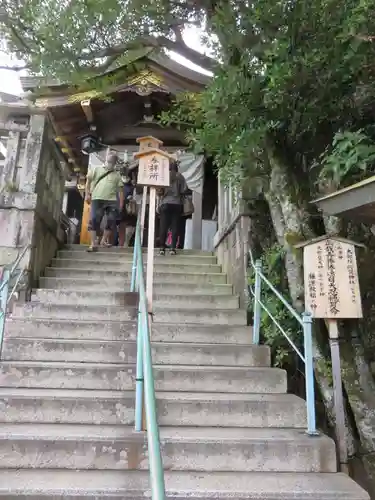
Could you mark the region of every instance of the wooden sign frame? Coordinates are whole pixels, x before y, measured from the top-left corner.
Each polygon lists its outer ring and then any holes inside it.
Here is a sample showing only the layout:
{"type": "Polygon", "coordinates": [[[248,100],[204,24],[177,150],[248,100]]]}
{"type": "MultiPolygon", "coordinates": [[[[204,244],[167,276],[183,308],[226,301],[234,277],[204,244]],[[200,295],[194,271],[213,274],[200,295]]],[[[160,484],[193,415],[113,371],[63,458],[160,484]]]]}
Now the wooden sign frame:
{"type": "Polygon", "coordinates": [[[303,248],[304,275],[305,287],[305,308],[314,318],[331,319],[340,319],[359,318],[363,317],[355,249],[359,245],[343,238],[325,236],[297,245],[296,248],[303,248]]]}

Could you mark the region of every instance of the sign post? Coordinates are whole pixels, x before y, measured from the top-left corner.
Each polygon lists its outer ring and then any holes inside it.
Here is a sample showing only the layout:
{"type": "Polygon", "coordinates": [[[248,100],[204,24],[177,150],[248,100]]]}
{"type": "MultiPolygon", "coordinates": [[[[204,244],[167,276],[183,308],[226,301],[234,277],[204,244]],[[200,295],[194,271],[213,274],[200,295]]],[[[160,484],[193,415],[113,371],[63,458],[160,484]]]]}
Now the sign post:
{"type": "Polygon", "coordinates": [[[147,204],[148,187],[144,185],[143,190],[143,192],[141,206],[141,245],[143,244],[144,232],[145,223],[145,219],[147,204]]]}
{"type": "Polygon", "coordinates": [[[296,248],[303,248],[305,295],[305,309],[315,318],[325,319],[328,329],[331,355],[334,399],[334,410],[339,461],[341,471],[348,473],[344,402],[343,398],[339,342],[338,319],[362,318],[362,309],[355,251],[355,246],[362,246],[344,238],[324,236],[296,245],[296,248]]]}
{"type": "Polygon", "coordinates": [[[147,275],[146,273],[146,291],[149,314],[152,314],[153,306],[153,282],[154,260],[155,227],[156,207],[156,187],[168,187],[170,183],[169,161],[175,157],[160,149],[162,142],[153,137],[148,136],[146,137],[138,138],[139,150],[134,156],[139,159],[139,166],[137,184],[144,187],[141,215],[143,224],[145,215],[147,192],[147,188],[150,187],[149,213],[148,234],[147,275]]]}

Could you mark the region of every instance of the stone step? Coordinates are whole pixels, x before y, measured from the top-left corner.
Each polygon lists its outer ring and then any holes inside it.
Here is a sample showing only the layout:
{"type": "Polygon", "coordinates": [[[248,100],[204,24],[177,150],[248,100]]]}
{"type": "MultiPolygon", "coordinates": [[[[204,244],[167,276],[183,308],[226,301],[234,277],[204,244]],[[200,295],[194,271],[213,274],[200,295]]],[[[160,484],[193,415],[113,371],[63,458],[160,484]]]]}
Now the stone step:
{"type": "MultiPolygon", "coordinates": [[[[125,283],[130,281],[131,277],[131,269],[124,271],[114,269],[106,270],[101,268],[83,269],[77,263],[75,268],[46,267],[45,272],[45,277],[68,278],[93,278],[100,281],[103,287],[110,287],[114,279],[121,280],[125,283]]],[[[182,288],[186,283],[205,284],[223,284],[227,283],[227,277],[225,273],[208,273],[196,272],[195,268],[189,272],[182,272],[181,269],[175,270],[161,271],[157,268],[154,273],[154,279],[156,283],[161,281],[165,283],[172,283],[179,284],[182,288]]]]}
{"type": "MultiPolygon", "coordinates": [[[[27,361],[11,362],[3,361],[0,366],[0,387],[37,388],[50,388],[110,390],[134,390],[135,384],[135,365],[94,363],[70,363],[56,362],[52,363],[27,361]]],[[[213,367],[202,366],[198,368],[193,366],[181,366],[155,365],[154,369],[155,387],[156,391],[209,392],[234,393],[269,393],[274,394],[287,392],[286,371],[275,368],[213,367]]]]}
{"type": "MultiPolygon", "coordinates": [[[[153,292],[158,295],[166,295],[170,294],[187,296],[185,295],[231,295],[233,290],[232,284],[216,284],[184,283],[182,287],[180,283],[166,283],[159,276],[158,281],[154,282],[153,292]]],[[[39,282],[42,289],[51,289],[55,290],[59,289],[72,290],[98,290],[99,294],[103,287],[103,282],[100,278],[96,280],[94,277],[90,279],[73,277],[63,278],[64,277],[56,278],[49,277],[47,278],[40,278],[39,282]]],[[[105,290],[109,292],[121,292],[125,290],[130,290],[130,280],[126,281],[122,278],[114,278],[110,280],[106,280],[105,290]]]]}
{"type": "MultiPolygon", "coordinates": [[[[213,252],[199,250],[189,249],[184,249],[182,250],[178,250],[178,255],[185,255],[208,256],[214,256],[213,252]]],[[[133,247],[127,248],[123,248],[114,246],[109,248],[101,248],[100,250],[101,252],[110,253],[133,254],[134,249],[133,247]]],[[[78,252],[87,252],[88,245],[72,244],[74,245],[66,245],[63,250],[78,252]]],[[[145,246],[142,253],[147,254],[147,249],[145,246]]],[[[160,251],[156,248],[154,251],[155,255],[160,251]]]]}
{"type": "MultiPolygon", "coordinates": [[[[69,259],[52,259],[51,267],[69,269],[69,268],[94,269],[98,268],[102,270],[131,270],[132,264],[132,260],[121,262],[106,260],[108,261],[91,260],[87,259],[83,260],[69,259]]],[[[159,259],[154,262],[154,270],[161,272],[167,272],[175,270],[180,272],[213,273],[221,273],[221,266],[216,264],[198,264],[193,261],[190,263],[181,263],[172,259],[165,260],[159,259]]],[[[145,268],[147,267],[145,262],[145,268]]]]}
{"type": "MultiPolygon", "coordinates": [[[[306,409],[305,401],[291,394],[231,394],[209,393],[157,393],[158,423],[162,426],[260,427],[295,428],[306,428],[306,409]]],[[[82,390],[28,389],[0,389],[0,423],[53,423],[109,425],[134,425],[134,392],[82,390]]]]}
{"type": "Polygon", "coordinates": [[[102,306],[75,305],[55,304],[44,304],[36,302],[29,302],[25,303],[15,303],[12,313],[14,317],[27,317],[45,319],[57,319],[84,320],[95,320],[99,321],[104,320],[133,321],[137,320],[138,310],[136,307],[128,308],[130,307],[102,306]]]}
{"type": "MultiPolygon", "coordinates": [[[[66,320],[57,320],[21,318],[8,317],[5,324],[5,337],[72,339],[97,340],[135,340],[137,335],[137,326],[136,322],[103,321],[99,323],[94,321],[78,322],[66,320]]],[[[252,340],[252,330],[251,326],[220,325],[180,324],[152,323],[152,339],[156,342],[181,342],[228,344],[249,344],[252,340]]]]}
{"type": "MultiPolygon", "coordinates": [[[[101,306],[103,305],[122,306],[124,291],[112,292],[99,286],[97,292],[95,289],[87,290],[55,290],[41,289],[35,290],[32,296],[32,301],[53,304],[88,305],[92,306],[97,305],[101,306]]],[[[171,295],[154,293],[153,298],[153,302],[156,307],[174,307],[184,309],[239,309],[239,300],[238,296],[232,295],[219,295],[197,294],[191,295],[183,294],[179,295],[173,294],[171,295]]]]}
{"type": "MultiPolygon", "coordinates": [[[[211,472],[165,471],[166,499],[171,500],[190,500],[195,498],[201,500],[363,500],[370,500],[370,496],[345,474],[317,473],[288,473],[258,472],[211,472]]],[[[45,497],[55,500],[143,500],[151,497],[149,473],[145,471],[118,471],[102,470],[99,475],[96,470],[82,470],[73,472],[68,470],[29,469],[13,470],[0,470],[0,495],[8,500],[40,500],[45,497]]]]}
{"type": "MultiPolygon", "coordinates": [[[[137,308],[133,307],[104,306],[92,305],[50,304],[45,304],[34,302],[28,302],[23,304],[19,303],[14,304],[13,317],[27,317],[45,319],[55,319],[86,320],[109,321],[107,320],[128,321],[136,320],[137,315],[137,308]]],[[[238,309],[202,310],[170,308],[164,307],[159,308],[157,304],[153,309],[154,313],[153,317],[155,323],[173,323],[180,324],[187,323],[233,325],[246,325],[246,312],[238,309]]]]}
{"type": "MultiPolygon", "coordinates": [[[[56,361],[78,363],[124,363],[129,364],[136,363],[137,353],[136,342],[128,341],[109,341],[52,339],[8,338],[4,341],[2,353],[2,360],[11,361],[43,361],[52,362],[56,361]]],[[[160,343],[152,342],[152,353],[154,366],[159,365],[230,366],[267,367],[271,364],[269,347],[264,345],[232,345],[173,343],[160,343]]]]}
{"type": "MultiPolygon", "coordinates": [[[[336,472],[336,455],[334,441],[323,435],[309,438],[303,430],[288,429],[252,428],[177,427],[160,427],[160,435],[164,469],[169,470],[211,471],[276,472],[336,472]]],[[[135,433],[132,427],[116,426],[53,424],[3,424],[0,428],[0,468],[95,469],[148,470],[148,457],[146,437],[144,433],[135,433]]]]}
{"type": "MultiPolygon", "coordinates": [[[[87,260],[94,260],[104,262],[112,261],[120,263],[123,262],[132,262],[133,252],[109,252],[105,249],[99,249],[101,250],[95,253],[91,253],[67,250],[58,251],[57,257],[60,259],[87,260]]],[[[217,260],[216,256],[207,254],[191,254],[179,253],[175,256],[170,256],[168,253],[164,256],[160,256],[156,251],[155,258],[155,263],[161,262],[162,263],[166,263],[170,261],[181,264],[185,263],[190,264],[217,264],[217,260]]],[[[146,263],[147,257],[147,253],[143,254],[144,263],[146,263]]]]}

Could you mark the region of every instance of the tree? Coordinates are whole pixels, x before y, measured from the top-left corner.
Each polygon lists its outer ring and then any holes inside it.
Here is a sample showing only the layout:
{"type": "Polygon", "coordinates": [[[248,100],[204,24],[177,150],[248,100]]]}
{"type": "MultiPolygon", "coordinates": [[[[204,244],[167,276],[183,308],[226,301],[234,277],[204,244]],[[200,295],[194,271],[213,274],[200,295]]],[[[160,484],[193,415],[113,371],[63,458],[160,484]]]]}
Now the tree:
{"type": "MultiPolygon", "coordinates": [[[[223,65],[216,70],[213,84],[200,98],[201,110],[192,140],[196,146],[214,155],[219,168],[229,177],[262,180],[262,196],[267,200],[269,213],[275,230],[273,244],[268,248],[269,241],[261,240],[258,245],[270,259],[266,264],[268,269],[275,268],[275,248],[284,261],[291,299],[297,308],[302,309],[303,286],[302,265],[292,246],[298,241],[328,231],[340,232],[344,229],[335,218],[322,218],[308,206],[307,201],[318,195],[319,189],[337,189],[343,180],[349,184],[358,173],[363,176],[374,166],[374,132],[372,115],[374,111],[374,46],[367,34],[375,32],[372,2],[343,2],[325,1],[276,3],[262,0],[241,17],[228,7],[217,12],[214,21],[216,32],[225,50],[223,65]],[[262,34],[258,43],[244,50],[236,38],[238,32],[262,34]]],[[[374,481],[374,465],[370,457],[374,452],[372,428],[375,402],[371,393],[375,386],[364,351],[372,337],[373,321],[367,321],[366,327],[360,332],[351,326],[342,332],[347,341],[343,353],[343,377],[348,403],[348,426],[351,446],[349,455],[355,453],[355,435],[360,434],[360,445],[365,451],[364,462],[369,475],[374,481]],[[350,415],[354,415],[355,426],[351,424],[350,415]]],[[[317,348],[320,358],[316,364],[316,372],[328,415],[332,410],[332,393],[326,333],[322,330],[317,348]]],[[[374,239],[370,232],[365,233],[353,225],[347,229],[374,249],[374,239]]],[[[374,297],[369,281],[362,278],[364,297],[369,293],[371,298],[367,305],[369,317],[374,297]]],[[[186,107],[180,99],[174,114],[168,118],[177,122],[186,114],[186,107]]],[[[274,330],[270,330],[268,340],[279,349],[280,339],[274,342],[274,330]]],[[[285,318],[274,304],[274,310],[284,326],[285,318]]],[[[255,197],[255,220],[259,215],[260,205],[255,197]]],[[[267,305],[272,304],[272,297],[267,297],[267,305]]],[[[365,273],[370,271],[367,263],[365,273]]],[[[267,334],[267,324],[263,329],[267,334]]]]}
{"type": "Polygon", "coordinates": [[[148,2],[140,0],[80,0],[71,2],[65,1],[57,4],[53,1],[26,0],[22,2],[14,2],[10,0],[1,0],[0,19],[3,37],[8,48],[25,62],[30,71],[46,76],[59,78],[65,81],[76,80],[99,73],[109,68],[128,50],[148,46],[158,49],[166,48],[177,52],[201,66],[212,68],[215,62],[211,58],[193,50],[185,44],[182,34],[185,25],[202,25],[205,21],[205,2],[195,2],[194,0],[180,1],[155,0],[148,2]]]}
{"type": "MultiPolygon", "coordinates": [[[[224,177],[248,185],[255,226],[259,217],[272,222],[274,233],[265,237],[258,223],[258,246],[269,258],[267,267],[275,272],[276,266],[269,265],[278,260],[277,273],[280,286],[286,281],[290,298],[297,309],[303,309],[303,280],[301,260],[292,247],[297,241],[334,230],[357,237],[375,250],[374,238],[370,232],[352,224],[345,228],[334,218],[322,217],[307,203],[322,190],[336,188],[342,181],[349,182],[358,174],[358,157],[362,166],[358,175],[365,175],[373,166],[375,132],[372,124],[374,112],[375,30],[374,4],[372,0],[313,0],[309,2],[302,0],[259,0],[255,3],[245,0],[117,0],[79,0],[57,4],[49,0],[25,0],[21,2],[2,0],[2,26],[6,44],[33,72],[75,82],[119,64],[127,51],[142,46],[173,49],[199,65],[215,70],[212,84],[199,96],[178,96],[175,111],[162,119],[191,125],[189,135],[192,145],[211,154],[224,177]],[[183,41],[182,28],[190,23],[205,26],[208,35],[214,35],[216,61],[189,49],[183,41]],[[340,142],[350,137],[350,145],[340,142]]],[[[358,327],[345,330],[347,348],[343,350],[343,377],[348,403],[348,414],[354,416],[349,425],[354,443],[358,434],[366,455],[364,459],[369,475],[375,477],[375,467],[371,460],[375,448],[372,430],[375,426],[373,393],[374,383],[364,351],[370,344],[374,323],[368,318],[357,343],[352,337],[358,334],[358,327]]],[[[315,369],[329,414],[332,405],[326,333],[322,327],[317,345],[321,358],[315,369]]],[[[365,311],[370,319],[374,299],[372,266],[367,266],[364,281],[365,311]]],[[[373,249],[368,255],[374,258],[373,249]]]]}

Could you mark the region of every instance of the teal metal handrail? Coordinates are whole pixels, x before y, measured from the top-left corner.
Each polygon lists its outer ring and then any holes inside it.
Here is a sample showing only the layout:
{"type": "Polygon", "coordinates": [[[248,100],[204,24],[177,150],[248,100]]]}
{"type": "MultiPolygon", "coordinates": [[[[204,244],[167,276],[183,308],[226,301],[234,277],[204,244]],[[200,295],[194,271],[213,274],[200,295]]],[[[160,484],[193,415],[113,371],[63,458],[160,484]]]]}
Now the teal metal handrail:
{"type": "Polygon", "coordinates": [[[18,254],[18,256],[12,264],[4,266],[0,271],[0,360],[1,358],[5,326],[7,307],[11,299],[16,292],[21,281],[26,272],[25,269],[18,271],[18,266],[21,261],[30,247],[30,245],[26,245],[18,254]],[[16,273],[17,275],[16,280],[10,292],[9,289],[11,279],[15,277],[16,273]]]}
{"type": "Polygon", "coordinates": [[[258,346],[260,342],[261,313],[263,309],[286,339],[305,365],[306,408],[307,410],[307,433],[312,436],[317,435],[316,422],[315,396],[314,377],[312,333],[312,318],[310,313],[305,312],[301,315],[296,311],[272,284],[262,272],[262,264],[261,260],[254,260],[251,250],[249,250],[249,259],[255,275],[255,281],[254,288],[248,283],[248,290],[254,299],[253,315],[253,343],[258,346]],[[266,285],[280,301],[297,321],[300,325],[303,331],[304,345],[304,355],[290,338],[286,332],[261,299],[262,283],[266,285]]]}
{"type": "Polygon", "coordinates": [[[143,262],[141,242],[141,230],[140,217],[138,217],[136,231],[133,258],[131,285],[131,291],[139,294],[137,337],[136,380],[135,411],[135,430],[138,432],[142,431],[143,401],[146,421],[150,475],[150,481],[152,500],[165,500],[165,492],[164,473],[160,445],[159,429],[157,420],[156,401],[154,382],[151,347],[150,337],[151,323],[151,316],[148,311],[148,305],[146,293],[143,262]]]}

